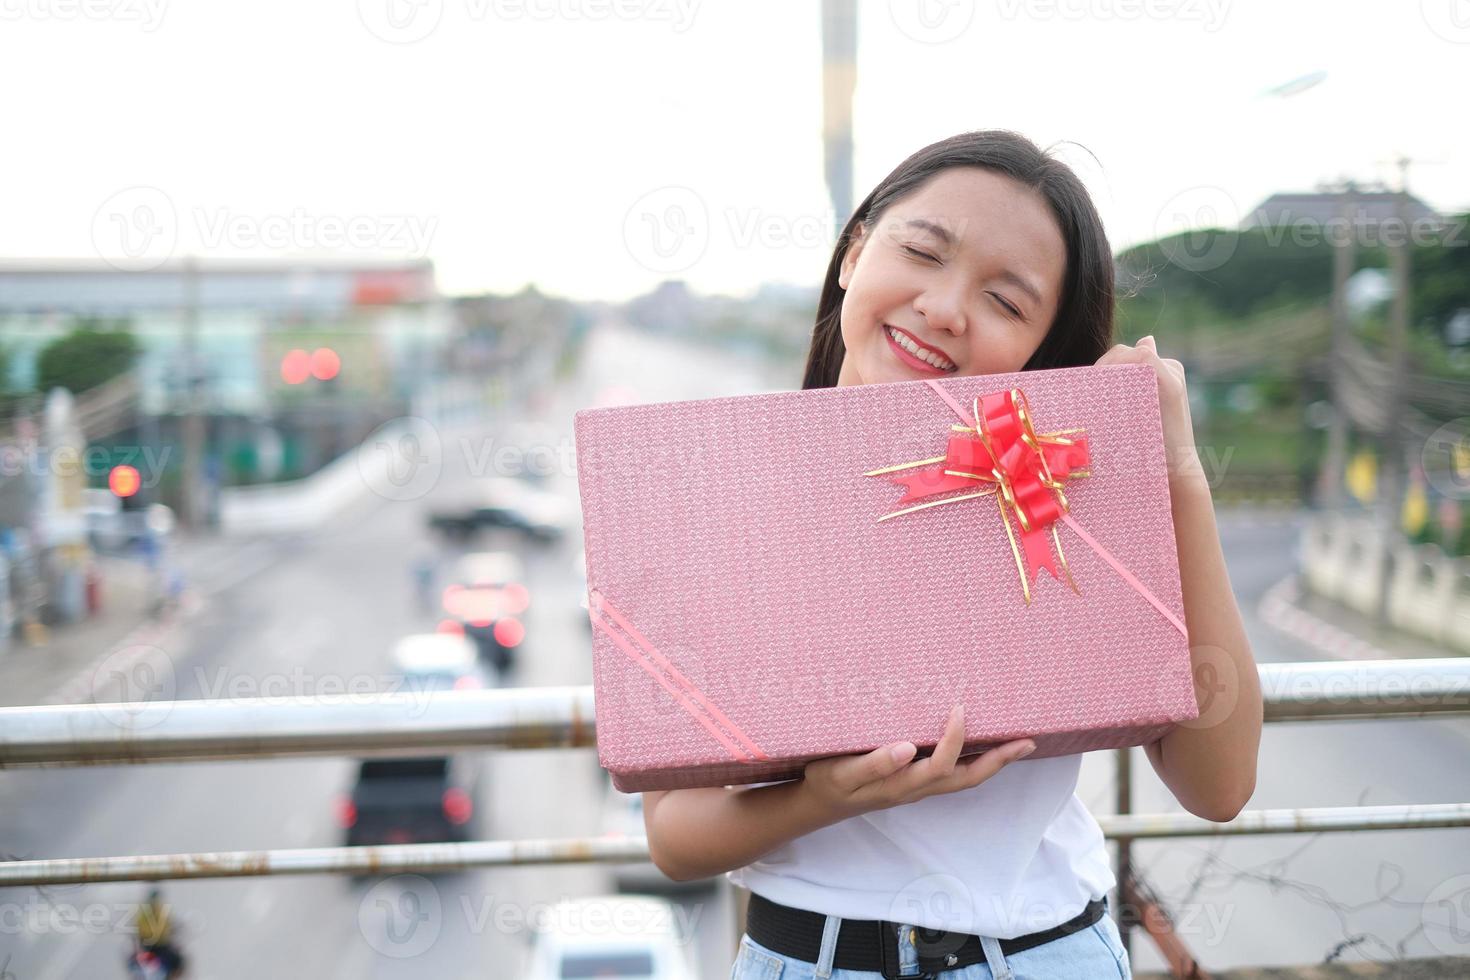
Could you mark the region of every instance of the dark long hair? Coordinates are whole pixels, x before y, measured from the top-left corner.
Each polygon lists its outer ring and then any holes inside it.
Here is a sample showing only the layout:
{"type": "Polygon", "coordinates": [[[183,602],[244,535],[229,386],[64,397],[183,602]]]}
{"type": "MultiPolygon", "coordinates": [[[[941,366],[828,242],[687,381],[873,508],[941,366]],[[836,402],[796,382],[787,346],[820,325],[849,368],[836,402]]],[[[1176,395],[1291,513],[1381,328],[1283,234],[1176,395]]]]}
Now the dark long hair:
{"type": "Polygon", "coordinates": [[[836,386],[845,352],[840,323],[844,289],[838,285],[839,270],[861,222],[871,230],[888,207],[946,168],[968,166],[996,171],[1038,191],[1048,203],[1059,224],[1067,247],[1066,268],[1057,314],[1043,341],[1021,370],[1091,365],[1112,346],[1114,313],[1114,262],[1101,221],[1083,184],[1069,166],[1044,152],[1027,138],[1009,131],[991,130],[962,133],[922,148],[901,163],[861,202],[839,236],[821,291],[802,389],[836,386]]]}

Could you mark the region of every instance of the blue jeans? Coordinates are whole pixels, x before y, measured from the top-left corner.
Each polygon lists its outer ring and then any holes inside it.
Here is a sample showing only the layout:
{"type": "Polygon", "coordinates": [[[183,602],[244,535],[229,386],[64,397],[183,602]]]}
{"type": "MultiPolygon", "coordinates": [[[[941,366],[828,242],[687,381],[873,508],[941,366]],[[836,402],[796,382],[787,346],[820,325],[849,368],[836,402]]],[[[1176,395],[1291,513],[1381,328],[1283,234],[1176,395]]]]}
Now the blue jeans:
{"type": "MultiPolygon", "coordinates": [[[[1112,915],[1106,914],[1094,925],[1048,943],[1005,957],[995,939],[981,938],[986,961],[932,975],[940,980],[1131,980],[1131,966],[1112,915]]],[[[779,954],[753,941],[748,934],[742,936],[738,954],[728,980],[881,980],[882,973],[832,968],[841,918],[827,915],[819,962],[813,963],[779,954]]],[[[899,956],[902,973],[917,971],[917,956],[909,927],[899,929],[899,956]]]]}

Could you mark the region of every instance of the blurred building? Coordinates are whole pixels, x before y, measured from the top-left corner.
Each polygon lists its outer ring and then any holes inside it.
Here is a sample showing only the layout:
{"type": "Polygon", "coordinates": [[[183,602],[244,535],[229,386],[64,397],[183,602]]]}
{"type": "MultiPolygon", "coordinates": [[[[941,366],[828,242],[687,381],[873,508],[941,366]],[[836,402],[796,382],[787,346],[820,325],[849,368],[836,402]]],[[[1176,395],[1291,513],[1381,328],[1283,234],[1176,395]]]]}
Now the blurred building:
{"type": "MultiPolygon", "coordinates": [[[[305,476],[347,450],[383,421],[407,413],[415,394],[434,382],[445,368],[453,321],[448,303],[439,293],[430,261],[172,261],[149,271],[121,271],[101,261],[7,261],[0,264],[0,344],[6,349],[11,391],[34,388],[38,357],[46,345],[83,324],[128,329],[142,351],[134,375],[95,410],[99,392],[81,394],[88,444],[123,451],[140,447],[173,451],[167,467],[146,490],[146,499],[178,505],[183,418],[189,415],[205,417],[204,474],[213,491],[222,486],[305,476]]],[[[89,472],[89,484],[100,485],[100,474],[89,472]]]]}
{"type": "MultiPolygon", "coordinates": [[[[1305,225],[1324,229],[1341,219],[1343,194],[1336,192],[1278,193],[1272,195],[1256,207],[1241,223],[1241,229],[1267,227],[1275,228],[1305,225]]],[[[1398,194],[1392,191],[1364,191],[1354,192],[1351,214],[1353,222],[1359,226],[1377,226],[1395,219],[1398,194]]],[[[1434,209],[1411,195],[1406,202],[1404,218],[1412,225],[1423,227],[1438,227],[1444,220],[1434,209]]]]}
{"type": "Polygon", "coordinates": [[[141,343],[140,394],[144,410],[156,414],[167,411],[179,393],[193,324],[193,344],[210,409],[245,414],[271,410],[282,390],[281,360],[290,349],[331,346],[342,358],[339,389],[375,396],[408,395],[447,336],[449,320],[429,261],[354,263],[178,261],[147,271],[120,271],[103,262],[7,261],[0,264],[0,335],[11,356],[12,387],[26,388],[34,381],[35,357],[47,343],[69,331],[80,319],[126,324],[141,343]]]}
{"type": "Polygon", "coordinates": [[[696,294],[681,280],[667,280],[648,293],[623,303],[622,315],[631,324],[653,332],[750,351],[783,361],[801,360],[809,344],[819,293],[817,286],[764,283],[751,294],[739,297],[696,294]]]}

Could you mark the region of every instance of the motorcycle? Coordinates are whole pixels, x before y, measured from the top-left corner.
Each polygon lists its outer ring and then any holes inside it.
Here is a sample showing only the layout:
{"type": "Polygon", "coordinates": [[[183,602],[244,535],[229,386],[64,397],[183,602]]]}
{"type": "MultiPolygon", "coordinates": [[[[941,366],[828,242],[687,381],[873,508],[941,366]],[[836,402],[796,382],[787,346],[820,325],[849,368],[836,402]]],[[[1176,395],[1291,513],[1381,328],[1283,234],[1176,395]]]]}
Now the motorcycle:
{"type": "Polygon", "coordinates": [[[136,947],[128,956],[127,967],[131,980],[174,980],[182,976],[182,965],[176,952],[167,950],[161,954],[159,950],[136,947]]]}

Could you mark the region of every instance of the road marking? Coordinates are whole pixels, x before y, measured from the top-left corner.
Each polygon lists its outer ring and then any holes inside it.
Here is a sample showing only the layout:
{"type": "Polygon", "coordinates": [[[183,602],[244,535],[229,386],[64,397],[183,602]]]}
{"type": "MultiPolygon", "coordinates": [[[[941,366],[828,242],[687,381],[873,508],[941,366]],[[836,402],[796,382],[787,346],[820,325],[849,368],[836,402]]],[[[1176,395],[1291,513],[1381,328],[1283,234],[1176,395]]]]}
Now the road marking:
{"type": "MultiPolygon", "coordinates": [[[[177,615],[161,620],[150,619],[140,624],[86,666],[53,689],[52,693],[42,700],[41,704],[83,704],[91,701],[94,675],[101,664],[130,647],[135,648],[133,654],[113,661],[114,668],[124,671],[136,661],[150,652],[149,647],[162,648],[165,637],[208,607],[211,598],[239,584],[273,564],[278,559],[274,549],[256,547],[253,559],[235,567],[223,580],[199,589],[186,590],[180,597],[177,615]]],[[[226,565],[235,559],[214,563],[206,571],[226,565]]]]}
{"type": "MultiPolygon", "coordinates": [[[[1269,588],[1262,596],[1257,606],[1257,615],[1266,625],[1290,636],[1309,648],[1330,658],[1355,661],[1404,659],[1366,640],[1338,627],[1295,605],[1302,592],[1297,573],[1292,573],[1269,588]]],[[[1448,717],[1437,719],[1446,723],[1443,728],[1470,742],[1470,723],[1461,718],[1448,717]]]]}
{"type": "Polygon", "coordinates": [[[41,704],[81,704],[90,702],[96,672],[103,663],[132,647],[132,652],[111,661],[116,670],[125,671],[136,662],[152,653],[156,649],[162,649],[165,639],[187,620],[197,614],[204,606],[202,600],[195,599],[181,605],[180,615],[163,620],[148,620],[131,630],[118,642],[105,650],[85,667],[53,689],[52,693],[42,700],[41,704]]]}
{"type": "Polygon", "coordinates": [[[1402,659],[1362,638],[1320,618],[1295,605],[1301,594],[1298,576],[1293,572],[1264,592],[1257,606],[1257,614],[1266,624],[1288,635],[1317,652],[1334,658],[1355,660],[1402,659]]]}

